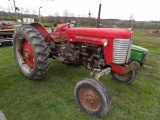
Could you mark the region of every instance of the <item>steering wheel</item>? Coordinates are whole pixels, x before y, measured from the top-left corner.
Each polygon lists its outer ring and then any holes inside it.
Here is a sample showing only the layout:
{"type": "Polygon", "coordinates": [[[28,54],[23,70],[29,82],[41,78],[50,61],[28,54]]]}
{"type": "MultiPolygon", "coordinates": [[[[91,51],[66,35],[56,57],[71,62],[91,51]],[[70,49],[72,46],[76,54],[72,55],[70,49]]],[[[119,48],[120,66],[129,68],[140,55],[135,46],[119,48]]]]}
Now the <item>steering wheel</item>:
{"type": "Polygon", "coordinates": [[[65,25],[61,27],[61,31],[65,31],[67,29],[64,27],[68,26],[69,29],[71,24],[69,23],[68,23],[66,24],[65,25]]]}

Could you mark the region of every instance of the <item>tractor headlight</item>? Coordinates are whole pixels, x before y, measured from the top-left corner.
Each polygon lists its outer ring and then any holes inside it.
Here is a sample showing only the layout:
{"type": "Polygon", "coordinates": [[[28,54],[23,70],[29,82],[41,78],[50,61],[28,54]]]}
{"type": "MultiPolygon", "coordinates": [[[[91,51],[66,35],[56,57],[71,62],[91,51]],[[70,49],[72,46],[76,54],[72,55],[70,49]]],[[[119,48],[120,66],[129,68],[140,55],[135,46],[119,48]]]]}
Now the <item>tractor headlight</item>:
{"type": "Polygon", "coordinates": [[[103,45],[106,46],[107,46],[108,42],[108,40],[106,39],[103,40],[103,45]]]}

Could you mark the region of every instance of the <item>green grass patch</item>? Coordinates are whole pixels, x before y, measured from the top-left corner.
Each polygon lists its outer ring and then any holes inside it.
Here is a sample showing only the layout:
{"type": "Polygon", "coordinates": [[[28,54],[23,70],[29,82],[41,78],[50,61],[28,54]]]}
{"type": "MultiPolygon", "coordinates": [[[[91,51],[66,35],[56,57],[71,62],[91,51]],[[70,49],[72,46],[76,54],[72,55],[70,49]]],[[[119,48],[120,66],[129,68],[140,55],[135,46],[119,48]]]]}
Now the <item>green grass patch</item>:
{"type": "Polygon", "coordinates": [[[52,29],[54,29],[54,27],[55,29],[54,24],[50,23],[42,23],[43,26],[48,27],[52,29]]]}
{"type": "MultiPolygon", "coordinates": [[[[81,111],[76,103],[74,96],[74,88],[78,81],[86,77],[89,77],[90,71],[83,67],[75,67],[66,65],[56,60],[50,59],[49,71],[44,79],[40,81],[33,81],[26,78],[19,71],[14,59],[12,47],[4,47],[0,49],[0,108],[6,116],[7,120],[73,120],[97,120],[97,119],[81,111]]],[[[152,39],[148,40],[136,38],[133,42],[135,44],[146,48],[149,50],[146,65],[147,65],[153,68],[151,69],[143,67],[139,70],[135,81],[130,85],[125,85],[113,80],[111,76],[112,75],[104,76],[100,79],[103,84],[107,87],[111,96],[111,106],[110,110],[107,115],[100,119],[103,120],[158,120],[160,117],[160,72],[156,70],[160,68],[160,52],[159,41],[153,40],[152,39]]],[[[145,36],[146,33],[139,32],[135,34],[145,36]]]]}
{"type": "Polygon", "coordinates": [[[133,35],[136,36],[146,36],[147,34],[147,32],[142,30],[143,29],[134,29],[133,35]]]}

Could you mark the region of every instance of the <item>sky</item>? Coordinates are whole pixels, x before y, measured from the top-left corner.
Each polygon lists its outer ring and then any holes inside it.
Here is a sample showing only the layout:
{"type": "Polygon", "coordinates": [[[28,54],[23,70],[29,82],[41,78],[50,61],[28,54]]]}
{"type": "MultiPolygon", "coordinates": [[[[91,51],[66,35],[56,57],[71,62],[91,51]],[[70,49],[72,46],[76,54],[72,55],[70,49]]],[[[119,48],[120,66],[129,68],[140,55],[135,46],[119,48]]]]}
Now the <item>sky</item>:
{"type": "MultiPolygon", "coordinates": [[[[57,13],[61,16],[63,16],[65,11],[67,10],[68,12],[76,17],[88,17],[89,10],[90,10],[91,16],[97,18],[98,14],[99,5],[100,3],[102,4],[101,13],[101,18],[104,19],[116,19],[129,20],[131,15],[133,15],[133,19],[137,21],[149,21],[153,20],[156,21],[160,21],[160,4],[159,0],[15,0],[16,4],[16,6],[24,11],[29,8],[30,9],[30,13],[33,13],[35,10],[37,15],[38,14],[39,8],[42,6],[41,10],[40,8],[41,13],[43,16],[52,15],[54,16],[56,12],[57,13]]],[[[13,8],[13,0],[0,0],[0,10],[5,9],[7,12],[8,8],[13,8]]]]}

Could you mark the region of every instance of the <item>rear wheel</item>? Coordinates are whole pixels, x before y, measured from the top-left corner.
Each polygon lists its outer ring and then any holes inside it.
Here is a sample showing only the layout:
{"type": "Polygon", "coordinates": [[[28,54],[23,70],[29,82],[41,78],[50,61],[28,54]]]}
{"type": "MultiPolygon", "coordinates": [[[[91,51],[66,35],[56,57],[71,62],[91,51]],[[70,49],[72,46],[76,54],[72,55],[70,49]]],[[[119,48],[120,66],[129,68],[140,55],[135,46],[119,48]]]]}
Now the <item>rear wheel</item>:
{"type": "Polygon", "coordinates": [[[81,109],[89,114],[90,114],[97,117],[101,117],[105,115],[108,111],[110,106],[110,96],[109,96],[107,88],[99,81],[87,78],[86,78],[77,83],[77,84],[75,88],[75,97],[78,104],[81,109]]]}
{"type": "Polygon", "coordinates": [[[111,72],[111,74],[113,78],[114,79],[120,82],[127,84],[129,84],[133,82],[135,78],[137,73],[137,69],[136,68],[132,68],[127,74],[118,74],[120,73],[111,72]]]}
{"type": "Polygon", "coordinates": [[[13,46],[15,59],[20,70],[23,75],[28,78],[34,80],[42,79],[44,77],[48,70],[49,61],[48,59],[49,53],[47,49],[47,46],[44,39],[43,39],[41,35],[34,27],[27,25],[26,26],[22,26],[17,28],[13,38],[13,46]]]}

